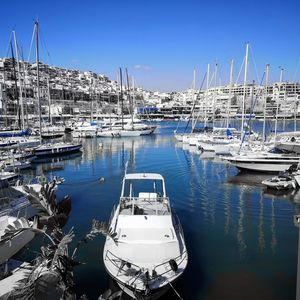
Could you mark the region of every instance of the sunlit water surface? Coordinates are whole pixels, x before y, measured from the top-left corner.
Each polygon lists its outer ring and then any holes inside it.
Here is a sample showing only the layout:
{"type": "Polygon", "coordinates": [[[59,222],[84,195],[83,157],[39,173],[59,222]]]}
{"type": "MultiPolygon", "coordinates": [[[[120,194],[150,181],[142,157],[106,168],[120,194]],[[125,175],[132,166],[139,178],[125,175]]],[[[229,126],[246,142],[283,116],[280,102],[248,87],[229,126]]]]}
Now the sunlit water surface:
{"type": "MultiPolygon", "coordinates": [[[[73,226],[76,235],[75,240],[80,239],[90,229],[92,218],[108,222],[113,205],[118,202],[126,163],[128,161],[128,172],[153,172],[162,174],[165,178],[167,193],[181,221],[185,236],[189,257],[189,262],[185,273],[175,286],[183,299],[295,299],[298,231],[293,224],[293,216],[297,211],[297,201],[300,197],[297,193],[286,195],[274,195],[266,192],[259,182],[269,176],[239,173],[234,167],[228,166],[219,159],[214,158],[209,154],[199,152],[196,148],[183,145],[174,139],[173,132],[177,124],[170,122],[160,123],[155,135],[139,138],[113,139],[91,139],[83,140],[83,153],[60,159],[51,159],[36,163],[33,169],[26,172],[26,176],[44,173],[49,177],[54,174],[66,178],[65,183],[59,186],[58,198],[62,198],[66,193],[72,197],[72,211],[65,232],[73,226]],[[104,176],[104,183],[98,180],[104,176]]],[[[110,286],[109,277],[105,271],[102,256],[104,237],[98,237],[83,246],[78,251],[77,259],[86,264],[76,267],[75,273],[77,296],[85,294],[91,299],[95,299],[110,286]]],[[[34,254],[26,249],[18,256],[22,258],[34,258],[34,254]]],[[[162,299],[177,299],[175,292],[171,291],[162,299]]],[[[29,245],[29,249],[38,249],[39,241],[34,241],[29,245]]]]}

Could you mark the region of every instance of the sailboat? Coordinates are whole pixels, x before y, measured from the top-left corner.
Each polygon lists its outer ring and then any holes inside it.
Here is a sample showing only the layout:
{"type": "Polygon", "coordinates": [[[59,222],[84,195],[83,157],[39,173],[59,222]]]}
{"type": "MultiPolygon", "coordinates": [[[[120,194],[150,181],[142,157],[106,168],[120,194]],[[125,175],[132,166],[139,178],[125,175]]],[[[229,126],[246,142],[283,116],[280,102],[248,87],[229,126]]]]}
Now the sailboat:
{"type": "MultiPolygon", "coordinates": [[[[8,148],[15,146],[27,146],[27,143],[31,144],[34,143],[33,139],[28,137],[31,132],[28,128],[25,128],[24,121],[23,101],[22,96],[22,89],[19,59],[18,49],[15,30],[14,32],[13,30],[14,44],[16,56],[16,62],[15,60],[12,42],[10,43],[12,55],[13,67],[13,75],[15,82],[15,90],[14,97],[17,101],[17,106],[18,124],[16,125],[0,129],[0,147],[3,148],[3,147],[8,148]],[[16,76],[15,63],[16,63],[18,71],[18,81],[16,76]],[[18,87],[17,80],[19,83],[19,93],[18,91],[18,87]]],[[[5,108],[2,110],[5,111],[5,108]]]]}
{"type": "Polygon", "coordinates": [[[48,110],[49,118],[48,116],[49,122],[48,126],[43,126],[41,136],[44,139],[54,139],[63,137],[65,132],[65,128],[62,126],[54,126],[52,121],[51,110],[51,102],[50,85],[50,81],[48,77],[47,81],[48,93],[48,110]]]}
{"type": "Polygon", "coordinates": [[[150,173],[132,173],[124,176],[120,201],[116,208],[113,211],[109,226],[111,234],[107,236],[103,252],[104,265],[108,273],[128,295],[135,299],[156,299],[165,293],[172,284],[176,280],[181,276],[186,268],[188,260],[188,256],[185,244],[183,232],[178,218],[171,207],[170,201],[166,194],[164,178],[160,174],[150,173]]]}
{"type": "MultiPolygon", "coordinates": [[[[78,143],[79,144],[60,142],[59,143],[55,143],[43,144],[35,148],[34,154],[39,157],[44,156],[60,155],[64,154],[68,154],[80,151],[82,144],[78,143]]],[[[37,93],[38,103],[39,119],[39,123],[40,143],[41,143],[42,137],[41,113],[40,93],[39,80],[39,54],[38,31],[38,23],[36,20],[35,25],[36,48],[36,54],[37,76],[37,93]]]]}
{"type": "Polygon", "coordinates": [[[133,95],[131,95],[131,91],[129,83],[128,73],[126,68],[127,86],[127,94],[129,98],[130,108],[130,119],[125,120],[124,115],[123,99],[122,76],[122,71],[119,67],[120,77],[120,92],[121,106],[122,104],[121,111],[121,120],[110,124],[107,129],[104,129],[98,132],[97,135],[99,137],[136,137],[138,136],[149,135],[155,132],[156,126],[143,123],[138,119],[134,118],[134,112],[133,95]]]}
{"type": "MultiPolygon", "coordinates": [[[[198,148],[203,151],[215,152],[218,155],[228,155],[233,149],[237,149],[240,144],[238,137],[238,132],[236,128],[231,128],[229,123],[230,117],[231,99],[232,95],[233,69],[233,59],[230,66],[230,76],[229,91],[227,108],[226,123],[226,127],[217,127],[213,126],[213,130],[211,132],[207,132],[198,137],[197,141],[195,143],[198,148]]],[[[218,66],[217,63],[214,74],[215,81],[215,85],[214,100],[216,97],[215,92],[216,94],[217,72],[218,66]]],[[[216,110],[213,104],[213,112],[216,110]]],[[[215,99],[213,102],[215,103],[215,99]]],[[[213,121],[214,123],[214,116],[213,121]]]]}

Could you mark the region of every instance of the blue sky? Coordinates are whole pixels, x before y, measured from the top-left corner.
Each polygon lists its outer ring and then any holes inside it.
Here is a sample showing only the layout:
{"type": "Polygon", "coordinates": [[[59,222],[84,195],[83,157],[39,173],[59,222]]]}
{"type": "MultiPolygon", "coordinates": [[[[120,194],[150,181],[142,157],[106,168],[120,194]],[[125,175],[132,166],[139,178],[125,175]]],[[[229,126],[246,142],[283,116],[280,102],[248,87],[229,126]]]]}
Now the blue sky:
{"type": "Polygon", "coordinates": [[[228,81],[230,60],[235,59],[235,79],[237,75],[244,57],[246,42],[250,42],[251,48],[250,54],[249,81],[261,79],[266,63],[270,63],[270,81],[279,80],[279,66],[284,67],[284,80],[300,80],[300,67],[299,63],[300,53],[300,1],[293,0],[281,1],[236,1],[202,1],[124,0],[104,1],[100,0],[70,1],[58,0],[18,1],[5,1],[1,2],[1,13],[0,26],[0,56],[6,56],[10,34],[12,30],[16,31],[19,43],[23,47],[25,59],[28,55],[34,20],[38,16],[41,32],[41,58],[44,62],[59,66],[85,70],[90,70],[107,75],[115,80],[118,67],[126,67],[140,85],[147,89],[164,91],[181,90],[191,87],[193,70],[197,69],[197,86],[199,87],[206,70],[207,63],[214,64],[217,60],[219,67],[218,83],[224,84],[228,81]]]}

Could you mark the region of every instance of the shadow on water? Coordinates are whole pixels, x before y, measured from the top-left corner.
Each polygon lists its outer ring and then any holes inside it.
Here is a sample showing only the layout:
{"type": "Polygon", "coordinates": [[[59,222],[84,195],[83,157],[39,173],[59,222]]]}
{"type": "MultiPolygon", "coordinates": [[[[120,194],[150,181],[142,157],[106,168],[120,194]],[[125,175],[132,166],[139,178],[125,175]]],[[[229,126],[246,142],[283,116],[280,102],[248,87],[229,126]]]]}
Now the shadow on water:
{"type": "Polygon", "coordinates": [[[239,185],[243,185],[254,186],[265,187],[262,185],[262,181],[274,177],[274,174],[267,174],[251,172],[241,171],[237,171],[237,174],[226,179],[226,182],[232,184],[239,185]]]}

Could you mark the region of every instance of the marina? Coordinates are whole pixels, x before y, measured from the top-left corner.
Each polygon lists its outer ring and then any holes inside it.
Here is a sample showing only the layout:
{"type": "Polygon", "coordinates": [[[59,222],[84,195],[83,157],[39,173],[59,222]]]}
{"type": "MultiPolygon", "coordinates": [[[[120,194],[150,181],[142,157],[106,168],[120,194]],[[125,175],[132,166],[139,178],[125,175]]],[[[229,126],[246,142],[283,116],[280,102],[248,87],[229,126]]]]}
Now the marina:
{"type": "Polygon", "coordinates": [[[300,299],[300,72],[299,45],[297,39],[299,3],[288,5],[255,1],[245,9],[235,0],[223,2],[176,1],[92,1],[52,1],[19,2],[15,7],[3,2],[2,11],[14,11],[14,15],[3,13],[0,44],[0,300],[117,300],[218,300],[267,300],[300,299]]]}
{"type": "MultiPolygon", "coordinates": [[[[74,156],[50,157],[32,165],[31,169],[22,171],[24,180],[40,175],[42,170],[49,169],[46,176],[50,179],[52,173],[65,179],[56,191],[59,197],[69,194],[72,198],[72,210],[65,231],[74,226],[76,236],[80,237],[84,235],[94,218],[108,222],[112,215],[112,209],[120,197],[124,173],[148,173],[159,172],[166,180],[165,184],[168,197],[180,220],[184,233],[189,262],[183,276],[173,286],[182,299],[215,299],[225,294],[232,299],[238,299],[245,293],[251,297],[257,297],[256,291],[270,299],[291,299],[295,297],[297,272],[297,248],[298,234],[292,220],[300,200],[297,190],[277,195],[268,192],[261,183],[265,179],[272,178],[272,174],[249,174],[240,172],[210,152],[202,152],[194,146],[185,145],[177,141],[172,134],[177,126],[177,122],[160,122],[155,135],[123,138],[98,138],[82,140],[82,153],[74,156]],[[192,284],[196,280],[199,284],[192,284]]],[[[74,270],[77,296],[85,294],[93,300],[109,288],[118,289],[106,271],[105,262],[102,258],[105,247],[105,238],[99,237],[84,246],[78,254],[78,259],[86,263],[74,270]]],[[[15,258],[21,261],[29,261],[35,257],[34,251],[39,249],[41,241],[37,239],[28,244],[15,258]]],[[[161,299],[175,299],[179,297],[171,287],[161,299]]]]}

